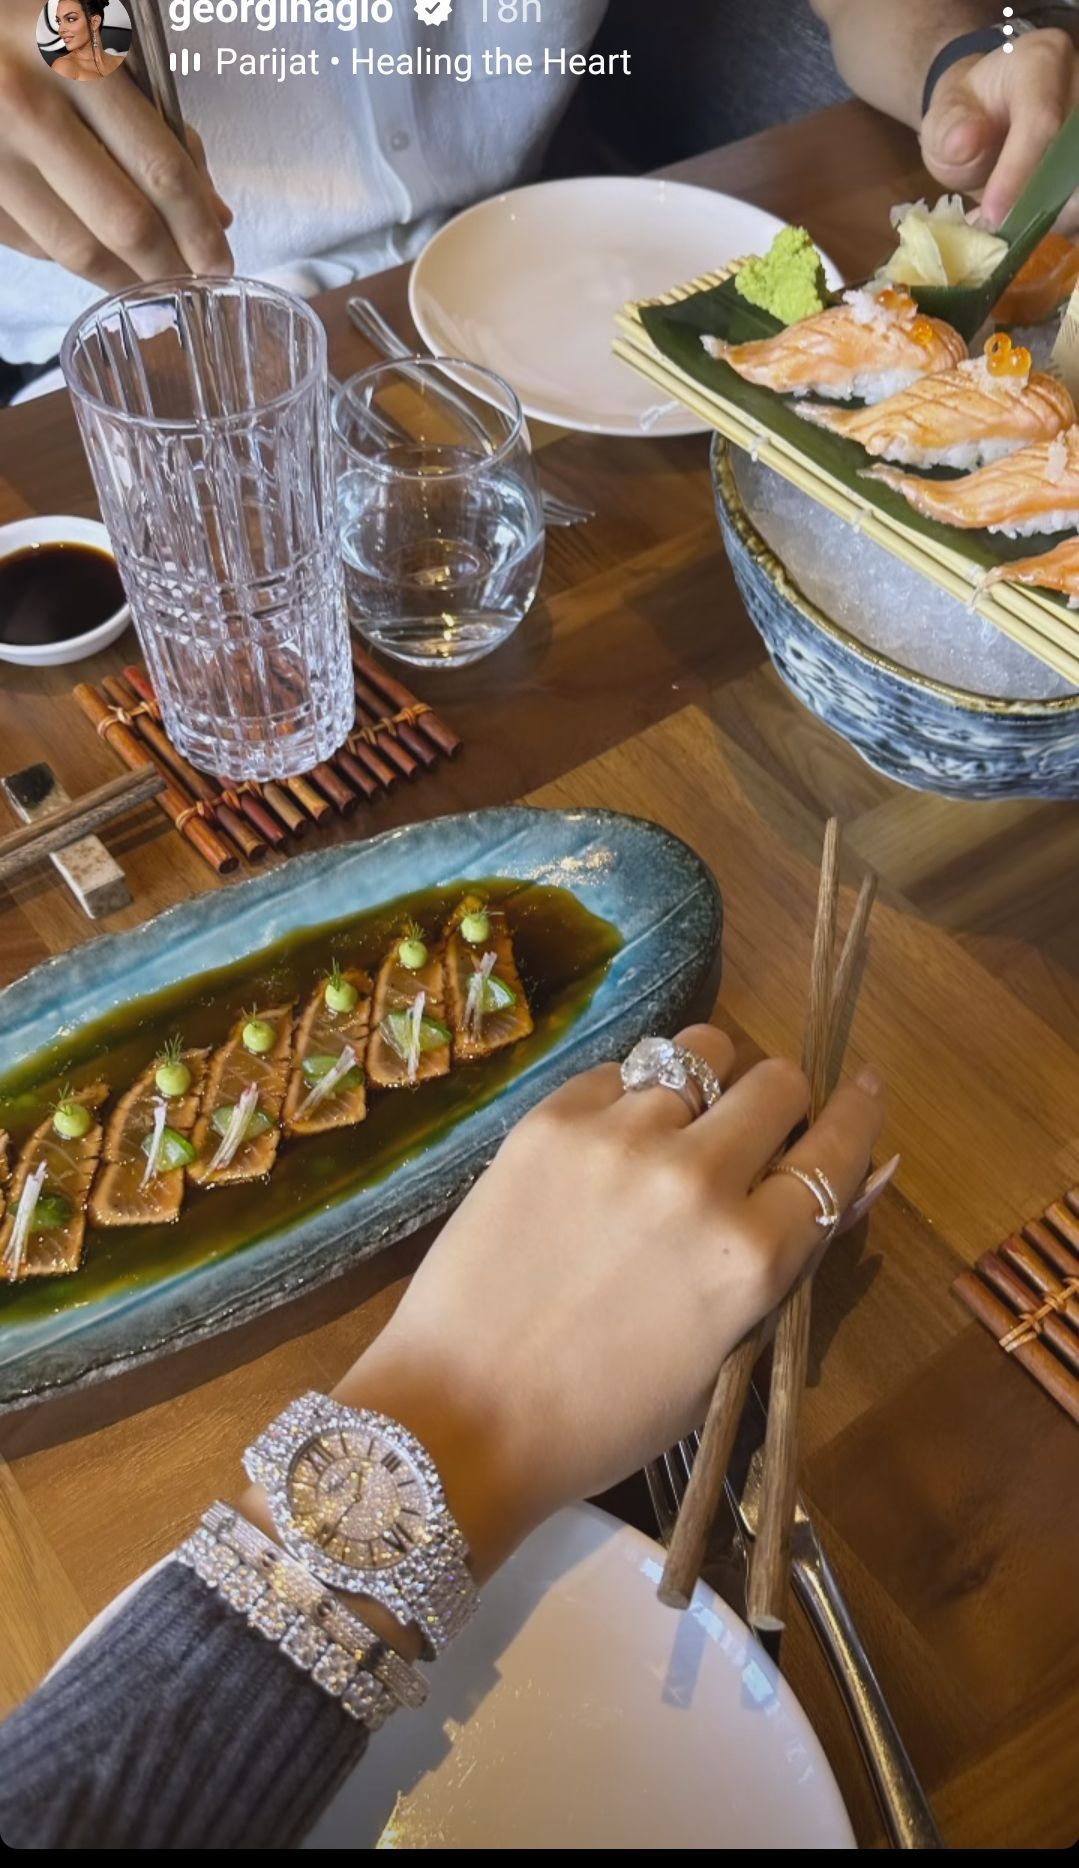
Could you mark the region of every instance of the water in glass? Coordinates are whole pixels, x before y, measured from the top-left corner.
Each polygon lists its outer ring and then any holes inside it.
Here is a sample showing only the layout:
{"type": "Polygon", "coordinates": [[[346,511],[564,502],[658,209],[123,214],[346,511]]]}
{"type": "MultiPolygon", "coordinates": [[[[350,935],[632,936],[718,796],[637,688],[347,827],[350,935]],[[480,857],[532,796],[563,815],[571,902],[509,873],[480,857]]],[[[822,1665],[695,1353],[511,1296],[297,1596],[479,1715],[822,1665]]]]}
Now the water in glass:
{"type": "Polygon", "coordinates": [[[369,641],[404,662],[462,665],[488,654],[515,631],[535,599],[544,562],[544,534],[539,495],[522,416],[509,387],[475,366],[418,360],[383,366],[344,386],[334,406],[338,441],[338,509],[351,618],[369,641]]]}

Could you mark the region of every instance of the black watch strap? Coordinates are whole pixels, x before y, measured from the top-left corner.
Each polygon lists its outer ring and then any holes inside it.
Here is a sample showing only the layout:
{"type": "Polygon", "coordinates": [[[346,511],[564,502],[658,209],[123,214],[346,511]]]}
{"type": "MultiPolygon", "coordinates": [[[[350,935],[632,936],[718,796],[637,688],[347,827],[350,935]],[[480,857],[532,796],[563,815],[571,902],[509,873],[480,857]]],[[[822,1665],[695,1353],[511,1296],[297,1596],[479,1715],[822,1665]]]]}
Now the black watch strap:
{"type": "Polygon", "coordinates": [[[932,62],[928,72],[922,99],[922,116],[927,114],[935,90],[940,80],[952,66],[962,60],[977,54],[985,55],[1001,49],[1007,44],[1032,29],[1032,21],[1015,19],[1012,23],[1012,31],[1006,32],[1003,24],[987,26],[958,36],[943,47],[932,62]]]}

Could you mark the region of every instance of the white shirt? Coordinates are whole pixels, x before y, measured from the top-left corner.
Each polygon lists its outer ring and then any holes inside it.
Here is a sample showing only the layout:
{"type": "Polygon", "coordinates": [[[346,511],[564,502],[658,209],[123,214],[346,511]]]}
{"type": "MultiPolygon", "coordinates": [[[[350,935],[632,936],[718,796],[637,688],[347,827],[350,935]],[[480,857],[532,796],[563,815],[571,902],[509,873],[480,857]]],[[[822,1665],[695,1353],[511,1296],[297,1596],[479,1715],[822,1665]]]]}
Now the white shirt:
{"type": "MultiPolygon", "coordinates": [[[[268,31],[193,23],[183,35],[170,27],[170,44],[201,56],[202,70],[178,78],[184,115],[204,138],[215,184],[237,216],[230,236],[238,273],[273,278],[304,292],[326,288],[413,256],[446,213],[520,181],[534,167],[578,79],[544,71],[545,51],[586,52],[606,10],[606,0],[543,0],[543,23],[496,24],[497,0],[490,0],[491,23],[482,22],[482,0],[457,0],[453,17],[441,27],[425,27],[416,19],[411,0],[396,0],[392,22],[359,28],[355,37],[325,25],[288,25],[268,31]],[[353,52],[415,57],[419,49],[472,59],[472,77],[352,74],[353,52]],[[319,77],[244,77],[236,64],[218,73],[218,50],[225,45],[245,54],[318,52],[319,77]],[[533,75],[485,76],[481,54],[496,47],[533,57],[533,75]]],[[[101,292],[50,263],[0,249],[0,356],[9,362],[44,362],[56,355],[67,327],[101,292]]]]}

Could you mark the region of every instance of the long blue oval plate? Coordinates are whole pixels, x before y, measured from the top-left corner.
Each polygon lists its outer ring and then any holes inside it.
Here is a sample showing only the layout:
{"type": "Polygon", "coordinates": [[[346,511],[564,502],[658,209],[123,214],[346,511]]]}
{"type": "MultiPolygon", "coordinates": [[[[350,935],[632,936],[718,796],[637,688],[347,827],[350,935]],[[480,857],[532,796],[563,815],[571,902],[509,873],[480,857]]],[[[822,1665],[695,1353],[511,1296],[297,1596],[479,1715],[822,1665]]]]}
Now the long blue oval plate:
{"type": "Polygon", "coordinates": [[[576,992],[537,1009],[537,1032],[514,1052],[454,1075],[454,1099],[436,1121],[383,1157],[376,1177],[362,1168],[368,1123],[350,1132],[357,1153],[345,1175],[313,1156],[301,1199],[286,1167],[238,1206],[233,1191],[198,1196],[205,1201],[234,1200],[215,1209],[218,1222],[237,1214],[235,1232],[218,1223],[213,1251],[192,1254],[184,1223],[154,1232],[152,1248],[138,1249],[147,1234],[91,1234],[80,1272],[0,1290],[0,1409],[97,1380],[247,1320],[330,1278],[449,1210],[496,1151],[501,1138],[526,1111],[567,1077],[600,1061],[621,1057],[647,1031],[673,1029],[717,968],[722,915],[717,885],[704,864],[680,841],[650,822],[593,810],[554,812],[510,806],[436,820],[291,862],[266,876],[183,903],[137,930],[104,937],[42,966],[0,995],[0,1126],[8,1124],[29,1081],[53,1076],[68,1054],[84,1068],[121,1008],[127,1021],[192,982],[254,958],[272,980],[276,959],[303,932],[320,930],[418,893],[492,878],[568,891],[583,911],[582,926],[603,926],[602,958],[576,992]],[[318,1172],[326,1172],[328,1193],[317,1189],[318,1172]],[[252,1235],[251,1206],[263,1216],[252,1235]]]}

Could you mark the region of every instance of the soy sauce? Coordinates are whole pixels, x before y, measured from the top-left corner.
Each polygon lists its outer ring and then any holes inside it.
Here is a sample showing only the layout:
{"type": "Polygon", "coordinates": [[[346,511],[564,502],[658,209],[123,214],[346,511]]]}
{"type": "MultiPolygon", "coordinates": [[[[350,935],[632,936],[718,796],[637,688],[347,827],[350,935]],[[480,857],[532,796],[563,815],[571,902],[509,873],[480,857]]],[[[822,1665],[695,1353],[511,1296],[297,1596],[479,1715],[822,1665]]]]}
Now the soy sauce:
{"type": "Polygon", "coordinates": [[[82,544],[56,542],[29,547],[0,559],[0,642],[13,646],[43,647],[86,634],[113,617],[126,601],[114,560],[104,552],[82,544]]]}

